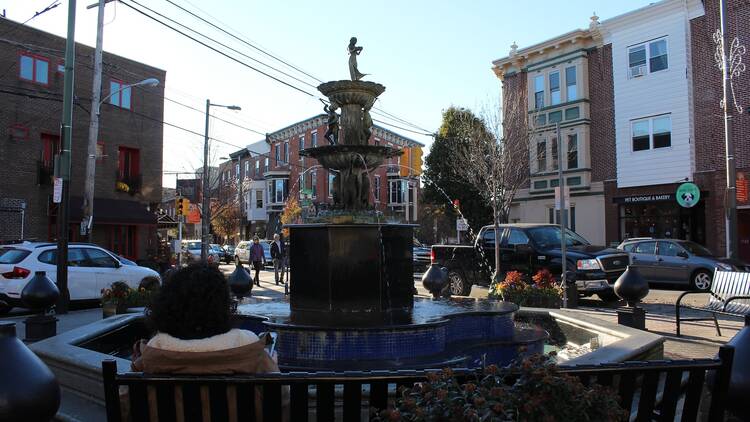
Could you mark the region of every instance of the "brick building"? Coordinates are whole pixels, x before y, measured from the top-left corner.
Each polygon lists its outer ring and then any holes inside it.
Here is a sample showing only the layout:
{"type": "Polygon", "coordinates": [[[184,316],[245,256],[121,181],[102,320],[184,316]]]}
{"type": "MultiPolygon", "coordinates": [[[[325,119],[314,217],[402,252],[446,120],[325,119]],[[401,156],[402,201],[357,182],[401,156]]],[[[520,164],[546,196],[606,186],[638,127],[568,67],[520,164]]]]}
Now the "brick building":
{"type": "MultiPolygon", "coordinates": [[[[292,195],[300,199],[301,204],[319,209],[333,203],[332,188],[333,175],[318,165],[317,160],[299,155],[301,149],[325,145],[329,142],[323,137],[326,131],[326,115],[321,114],[296,123],[267,135],[266,140],[249,146],[230,155],[231,160],[224,162],[220,167],[220,179],[225,183],[235,180],[243,180],[242,187],[243,229],[241,237],[246,238],[257,232],[269,236],[281,230],[280,216],[288,197],[292,195]]],[[[390,160],[371,172],[372,190],[370,201],[376,209],[396,216],[405,221],[416,222],[418,213],[419,175],[421,171],[421,150],[423,144],[376,125],[369,143],[375,145],[384,145],[404,149],[404,155],[390,160]]]]}
{"type": "MultiPolygon", "coordinates": [[[[722,94],[722,76],[714,61],[715,44],[712,37],[719,25],[719,0],[664,0],[601,22],[594,15],[588,29],[573,31],[550,40],[519,50],[513,46],[509,55],[493,62],[495,72],[502,81],[505,96],[515,93],[527,97],[529,121],[538,140],[532,139],[529,157],[531,170],[528,187],[520,192],[510,217],[520,221],[555,222],[553,187],[554,174],[546,174],[540,166],[557,170],[557,148],[550,146],[549,120],[560,120],[568,157],[561,161],[571,193],[570,227],[597,243],[615,244],[627,237],[648,236],[690,239],[707,246],[719,255],[725,253],[724,197],[725,177],[723,118],[719,104],[722,94]],[[696,183],[702,197],[693,207],[681,207],[676,200],[676,190],[684,182],[696,183]],[[571,148],[569,132],[576,132],[576,146],[571,148]],[[565,166],[574,154],[577,167],[565,166]],[[569,119],[568,109],[580,108],[569,119]],[[572,85],[575,98],[567,98],[572,85]],[[582,173],[579,184],[576,172],[582,173]],[[571,78],[567,71],[575,68],[571,78]]],[[[750,162],[749,117],[734,111],[733,129],[739,186],[747,188],[746,176],[750,162]]],[[[729,39],[749,33],[750,4],[728,0],[729,39]]],[[[750,207],[745,190],[739,201],[740,255],[750,261],[750,207]]],[[[735,93],[740,102],[748,97],[748,84],[742,84],[743,74],[735,84],[735,93]]]]}
{"type": "MultiPolygon", "coordinates": [[[[57,235],[56,221],[57,207],[51,200],[54,159],[60,148],[65,39],[0,17],[0,68],[4,69],[0,77],[0,220],[0,237],[5,241],[22,238],[54,241],[57,235]]],[[[163,94],[165,71],[105,52],[103,56],[102,98],[129,84],[156,77],[161,83],[158,87],[126,88],[102,103],[98,141],[92,241],[130,259],[144,259],[155,250],[156,218],[154,212],[161,199],[163,94]]],[[[77,43],[75,71],[75,102],[73,114],[72,171],[69,230],[71,240],[78,240],[81,221],[93,67],[93,49],[77,43]]]]}

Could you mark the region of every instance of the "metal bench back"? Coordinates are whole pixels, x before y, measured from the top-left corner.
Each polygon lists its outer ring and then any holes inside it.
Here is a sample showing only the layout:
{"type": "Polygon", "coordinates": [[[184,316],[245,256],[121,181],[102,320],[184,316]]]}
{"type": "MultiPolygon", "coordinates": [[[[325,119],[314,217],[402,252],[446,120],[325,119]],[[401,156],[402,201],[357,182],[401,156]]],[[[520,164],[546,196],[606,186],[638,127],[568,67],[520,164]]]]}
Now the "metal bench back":
{"type": "MultiPolygon", "coordinates": [[[[722,310],[726,300],[734,296],[750,296],[750,273],[744,272],[740,272],[720,271],[715,271],[712,283],[708,307],[710,309],[722,310]]],[[[731,302],[726,306],[726,312],[741,314],[746,314],[750,312],[750,300],[746,299],[738,299],[731,302]]]]}
{"type": "MultiPolygon", "coordinates": [[[[261,403],[262,421],[281,421],[282,407],[288,407],[289,421],[302,422],[312,419],[322,421],[341,419],[347,421],[369,420],[368,408],[385,409],[389,400],[395,400],[398,386],[411,386],[426,379],[426,371],[384,371],[329,373],[296,373],[226,376],[145,375],[140,373],[117,374],[116,361],[109,360],[102,363],[108,422],[121,422],[119,386],[127,386],[131,421],[254,421],[256,413],[256,403],[261,403]],[[256,391],[262,391],[262,403],[255,400],[256,391]],[[183,406],[176,406],[178,396],[183,406]]],[[[706,379],[710,381],[712,394],[708,420],[715,421],[723,420],[725,401],[734,348],[725,346],[720,349],[719,359],[675,361],[628,362],[616,364],[566,367],[563,371],[579,378],[585,385],[596,383],[612,388],[619,396],[621,407],[629,412],[631,420],[651,420],[654,415],[659,415],[659,420],[673,420],[677,414],[684,420],[696,420],[706,379]]],[[[459,378],[473,377],[471,370],[454,370],[459,378]]]]}

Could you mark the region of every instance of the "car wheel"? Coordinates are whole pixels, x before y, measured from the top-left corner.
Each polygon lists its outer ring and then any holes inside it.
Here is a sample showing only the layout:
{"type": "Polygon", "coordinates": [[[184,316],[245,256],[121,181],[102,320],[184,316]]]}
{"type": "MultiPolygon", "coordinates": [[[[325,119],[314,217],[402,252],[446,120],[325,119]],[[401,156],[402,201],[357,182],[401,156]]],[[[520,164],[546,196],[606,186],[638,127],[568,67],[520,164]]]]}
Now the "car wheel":
{"type": "Polygon", "coordinates": [[[13,307],[3,301],[0,301],[0,315],[8,314],[13,307]]]}
{"type": "Polygon", "coordinates": [[[703,292],[707,292],[710,290],[712,279],[710,272],[703,270],[699,270],[694,272],[691,278],[690,283],[690,287],[694,290],[702,291],[703,292]]]}
{"type": "Polygon", "coordinates": [[[159,280],[157,278],[153,277],[147,277],[140,281],[139,288],[143,288],[147,290],[154,290],[159,288],[160,284],[159,280]]]}
{"type": "Polygon", "coordinates": [[[468,296],[471,291],[471,284],[468,284],[462,275],[457,271],[451,270],[448,275],[449,280],[450,292],[452,295],[463,296],[468,296]]]}
{"type": "Polygon", "coordinates": [[[607,292],[603,292],[597,293],[597,295],[601,301],[608,303],[611,303],[619,301],[620,299],[613,291],[609,291],[607,292]]]}

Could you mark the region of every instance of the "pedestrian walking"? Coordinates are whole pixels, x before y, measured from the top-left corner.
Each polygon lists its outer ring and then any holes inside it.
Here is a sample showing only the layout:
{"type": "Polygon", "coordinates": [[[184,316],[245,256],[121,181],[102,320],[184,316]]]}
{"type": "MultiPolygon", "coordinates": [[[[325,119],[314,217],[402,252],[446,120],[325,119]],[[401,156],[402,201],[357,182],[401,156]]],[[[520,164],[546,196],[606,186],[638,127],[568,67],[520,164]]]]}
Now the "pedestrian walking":
{"type": "Polygon", "coordinates": [[[255,271],[254,279],[254,283],[258,286],[260,286],[259,277],[259,272],[263,267],[265,263],[265,259],[263,249],[257,236],[253,237],[253,243],[250,248],[249,253],[249,257],[255,271]]]}
{"type": "Polygon", "coordinates": [[[285,248],[283,243],[280,239],[279,233],[273,235],[273,240],[270,250],[274,268],[276,286],[280,283],[284,283],[284,260],[285,248]]]}

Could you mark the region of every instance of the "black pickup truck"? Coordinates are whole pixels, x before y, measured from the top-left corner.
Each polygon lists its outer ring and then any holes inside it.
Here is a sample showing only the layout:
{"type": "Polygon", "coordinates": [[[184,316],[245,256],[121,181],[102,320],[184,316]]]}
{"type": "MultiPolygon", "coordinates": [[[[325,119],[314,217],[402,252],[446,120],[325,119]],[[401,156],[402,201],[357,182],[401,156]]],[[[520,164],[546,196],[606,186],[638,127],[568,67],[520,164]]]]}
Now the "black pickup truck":
{"type": "MultiPolygon", "coordinates": [[[[558,277],[562,273],[561,232],[558,225],[517,223],[499,225],[500,264],[502,273],[513,270],[532,275],[545,267],[558,277]]],[[[615,281],[625,270],[630,261],[628,254],[616,249],[593,245],[571,230],[566,230],[566,270],[569,282],[575,281],[579,294],[585,297],[597,294],[603,301],[613,301],[618,300],[612,288],[615,281]]],[[[495,231],[492,226],[485,226],[480,230],[474,245],[432,245],[433,262],[448,268],[449,274],[451,293],[457,295],[468,295],[473,284],[488,285],[494,268],[495,231]]]]}

